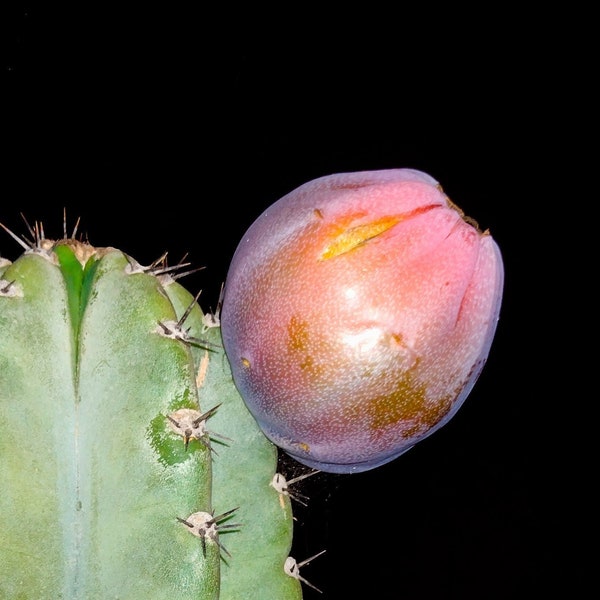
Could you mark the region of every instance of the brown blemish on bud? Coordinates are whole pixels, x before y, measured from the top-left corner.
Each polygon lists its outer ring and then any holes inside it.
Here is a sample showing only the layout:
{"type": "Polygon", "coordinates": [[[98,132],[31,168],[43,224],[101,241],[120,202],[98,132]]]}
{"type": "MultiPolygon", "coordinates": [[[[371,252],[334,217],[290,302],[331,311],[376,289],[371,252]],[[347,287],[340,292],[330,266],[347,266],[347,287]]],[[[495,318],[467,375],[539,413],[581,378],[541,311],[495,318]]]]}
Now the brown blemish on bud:
{"type": "Polygon", "coordinates": [[[317,218],[322,219],[324,218],[323,213],[321,210],[321,209],[316,208],[313,212],[317,218]]]}
{"type": "Polygon", "coordinates": [[[409,355],[414,356],[414,350],[410,347],[402,333],[394,332],[387,335],[385,339],[389,339],[389,346],[397,351],[400,350],[409,355]]]}
{"type": "Polygon", "coordinates": [[[243,357],[241,357],[241,361],[244,368],[249,369],[250,367],[250,362],[247,358],[243,357]]]}
{"type": "Polygon", "coordinates": [[[308,344],[308,323],[293,314],[287,326],[288,340],[287,347],[289,352],[306,352],[308,344]]]}
{"type": "Polygon", "coordinates": [[[344,411],[344,419],[360,419],[365,420],[369,429],[376,437],[378,432],[383,433],[388,428],[402,421],[414,425],[404,430],[403,436],[408,437],[427,431],[441,421],[450,410],[455,396],[449,395],[432,402],[426,397],[427,388],[426,384],[415,382],[414,371],[420,361],[416,360],[415,365],[400,378],[391,393],[379,395],[358,404],[344,411]]]}
{"type": "Polygon", "coordinates": [[[310,349],[315,346],[314,341],[311,341],[309,331],[309,323],[305,320],[293,315],[290,320],[287,327],[287,350],[290,355],[293,356],[298,365],[303,372],[316,376],[322,376],[324,372],[324,368],[318,366],[310,349]]]}
{"type": "Polygon", "coordinates": [[[309,453],[310,453],[310,445],[304,442],[297,442],[293,444],[299,448],[299,449],[308,454],[309,453]]]}
{"type": "Polygon", "coordinates": [[[424,405],[422,410],[417,416],[414,428],[410,428],[406,431],[406,435],[413,436],[427,431],[431,429],[441,421],[450,410],[455,396],[449,395],[424,405]]]}

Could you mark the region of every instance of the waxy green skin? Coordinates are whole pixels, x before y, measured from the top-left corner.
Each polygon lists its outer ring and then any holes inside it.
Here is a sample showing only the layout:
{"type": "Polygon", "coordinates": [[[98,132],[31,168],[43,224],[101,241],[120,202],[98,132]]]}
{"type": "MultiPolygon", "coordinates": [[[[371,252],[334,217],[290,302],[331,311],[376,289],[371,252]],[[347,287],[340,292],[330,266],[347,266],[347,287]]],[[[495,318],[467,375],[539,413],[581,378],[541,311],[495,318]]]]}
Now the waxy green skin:
{"type": "Polygon", "coordinates": [[[209,327],[193,296],[168,275],[156,275],[116,249],[94,249],[73,240],[63,240],[57,245],[44,240],[13,262],[0,258],[0,569],[0,597],[18,600],[163,599],[240,600],[260,597],[265,600],[298,600],[302,598],[301,581],[286,574],[282,568],[291,548],[293,524],[290,500],[270,486],[277,464],[277,448],[263,436],[233,385],[229,365],[221,347],[219,326],[209,327]],[[167,416],[181,407],[205,412],[218,407],[206,422],[208,433],[186,444],[170,425],[167,416]],[[200,510],[216,516],[234,510],[218,534],[219,545],[208,538],[204,544],[181,520],[200,510]],[[194,304],[182,327],[188,335],[204,342],[192,343],[166,336],[160,324],[175,323],[194,304]],[[82,248],[92,256],[80,261],[82,248]]]}

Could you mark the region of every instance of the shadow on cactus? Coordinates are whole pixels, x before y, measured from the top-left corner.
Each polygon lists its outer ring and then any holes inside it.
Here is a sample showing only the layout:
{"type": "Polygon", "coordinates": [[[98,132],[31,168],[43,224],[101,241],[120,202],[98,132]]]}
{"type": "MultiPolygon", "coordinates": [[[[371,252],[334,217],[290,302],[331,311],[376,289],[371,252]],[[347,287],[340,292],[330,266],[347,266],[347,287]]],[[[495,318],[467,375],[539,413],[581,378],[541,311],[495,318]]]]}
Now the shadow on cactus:
{"type": "Polygon", "coordinates": [[[147,267],[114,247],[94,247],[65,232],[61,240],[46,239],[40,224],[28,228],[28,237],[21,238],[1,225],[25,250],[14,262],[0,258],[0,528],[3,534],[0,568],[0,597],[23,599],[167,598],[301,600],[303,585],[320,591],[299,572],[325,550],[299,561],[290,556],[294,527],[292,503],[306,500],[290,486],[315,472],[348,473],[364,471],[389,462],[444,425],[464,401],[482,369],[494,335],[502,294],[502,263],[497,245],[445,197],[436,181],[420,171],[399,169],[329,176],[307,183],[278,201],[257,219],[242,239],[229,268],[220,305],[214,313],[203,313],[195,297],[178,282],[189,264],[167,265],[166,255],[147,267]],[[278,470],[278,448],[297,461],[305,474],[288,479],[278,470]]]}

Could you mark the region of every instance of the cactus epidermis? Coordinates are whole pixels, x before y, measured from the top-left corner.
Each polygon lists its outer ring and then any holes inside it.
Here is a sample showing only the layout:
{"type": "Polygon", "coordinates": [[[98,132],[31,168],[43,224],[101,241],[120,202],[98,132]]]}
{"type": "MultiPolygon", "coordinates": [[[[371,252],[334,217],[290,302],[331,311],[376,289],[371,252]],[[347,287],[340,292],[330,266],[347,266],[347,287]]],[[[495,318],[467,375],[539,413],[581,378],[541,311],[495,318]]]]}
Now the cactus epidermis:
{"type": "Polygon", "coordinates": [[[165,599],[294,600],[302,598],[301,578],[285,566],[292,543],[293,521],[290,499],[271,485],[277,466],[277,448],[262,434],[237,393],[221,343],[218,318],[208,318],[163,259],[146,268],[115,248],[97,248],[70,237],[51,242],[36,228],[31,242],[21,244],[26,250],[16,261],[0,260],[0,597],[15,600],[165,599]]]}

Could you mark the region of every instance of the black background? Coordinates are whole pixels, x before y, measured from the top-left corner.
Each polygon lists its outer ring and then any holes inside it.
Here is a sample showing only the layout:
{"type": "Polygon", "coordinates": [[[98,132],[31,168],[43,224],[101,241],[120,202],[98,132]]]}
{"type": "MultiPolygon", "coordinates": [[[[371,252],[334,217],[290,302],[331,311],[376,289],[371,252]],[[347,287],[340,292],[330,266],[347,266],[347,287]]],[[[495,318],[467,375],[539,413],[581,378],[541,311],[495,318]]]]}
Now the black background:
{"type": "MultiPolygon", "coordinates": [[[[0,187],[0,221],[16,232],[25,232],[21,212],[30,222],[43,221],[47,237],[63,236],[63,207],[70,230],[80,217],[79,232],[97,246],[115,245],[147,265],[167,250],[172,264],[184,256],[203,270],[182,281],[207,310],[214,309],[230,258],[245,230],[266,206],[307,180],[337,172],[403,167],[422,169],[436,178],[456,204],[491,232],[503,251],[506,275],[503,309],[488,364],[464,406],[447,426],[392,463],[368,473],[349,476],[317,474],[295,488],[310,498],[307,508],[296,504],[297,523],[293,554],[299,562],[326,548],[326,553],[300,570],[323,594],[305,587],[305,599],[504,599],[568,593],[571,598],[583,597],[590,566],[586,538],[590,528],[593,473],[583,467],[577,432],[587,412],[566,410],[565,389],[575,395],[568,364],[560,357],[573,353],[575,344],[561,339],[548,278],[559,242],[548,243],[547,213],[558,226],[571,219],[552,204],[553,181],[572,177],[563,131],[578,128],[576,113],[556,97],[571,99],[575,75],[560,34],[543,19],[487,5],[486,11],[368,7],[327,16],[321,9],[292,6],[284,9],[193,8],[160,4],[127,9],[100,4],[74,8],[8,2],[2,13],[2,87],[0,187]]],[[[21,252],[15,241],[3,234],[0,255],[13,259],[21,252]]],[[[282,457],[288,478],[305,471],[282,457]]]]}

